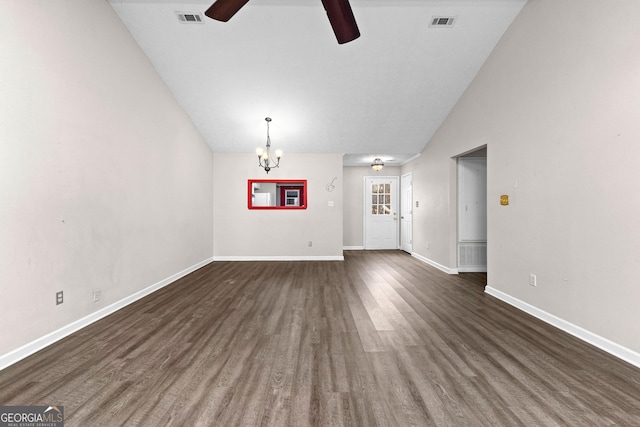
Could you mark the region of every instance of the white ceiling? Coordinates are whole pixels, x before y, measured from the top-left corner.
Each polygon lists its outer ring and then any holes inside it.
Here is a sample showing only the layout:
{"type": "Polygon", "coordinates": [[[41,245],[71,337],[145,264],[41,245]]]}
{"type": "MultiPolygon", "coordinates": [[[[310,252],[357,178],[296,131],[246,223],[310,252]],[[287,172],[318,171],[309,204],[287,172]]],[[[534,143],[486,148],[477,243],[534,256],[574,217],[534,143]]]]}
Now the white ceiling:
{"type": "Polygon", "coordinates": [[[227,23],[211,20],[203,14],[214,0],[108,0],[213,150],[217,152],[252,152],[266,141],[266,116],[271,117],[270,133],[273,147],[296,153],[343,153],[345,165],[368,164],[377,155],[388,165],[399,164],[420,153],[460,97],[526,0],[350,0],[362,36],[349,44],[338,45],[320,0],[251,0],[227,23]],[[429,27],[432,16],[454,16],[456,21],[450,29],[429,27]],[[204,21],[200,24],[184,24],[178,20],[176,12],[201,13],[204,21]]]}

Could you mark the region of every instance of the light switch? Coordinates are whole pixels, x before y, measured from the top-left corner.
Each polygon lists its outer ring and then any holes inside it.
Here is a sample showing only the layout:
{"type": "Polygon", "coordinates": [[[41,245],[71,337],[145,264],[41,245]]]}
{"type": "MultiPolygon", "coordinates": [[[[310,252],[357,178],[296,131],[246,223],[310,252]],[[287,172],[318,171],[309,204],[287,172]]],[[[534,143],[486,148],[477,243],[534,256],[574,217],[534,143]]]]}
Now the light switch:
{"type": "Polygon", "coordinates": [[[329,207],[333,207],[335,205],[334,201],[328,201],[328,205],[329,207]]]}

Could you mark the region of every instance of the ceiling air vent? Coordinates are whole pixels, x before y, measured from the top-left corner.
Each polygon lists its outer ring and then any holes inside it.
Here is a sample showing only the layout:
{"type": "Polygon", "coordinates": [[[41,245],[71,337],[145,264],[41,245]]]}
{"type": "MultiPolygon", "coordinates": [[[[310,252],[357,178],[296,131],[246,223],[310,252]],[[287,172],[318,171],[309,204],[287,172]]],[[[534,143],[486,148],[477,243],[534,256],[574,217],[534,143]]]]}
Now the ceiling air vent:
{"type": "Polygon", "coordinates": [[[452,16],[447,17],[441,16],[433,16],[429,25],[431,27],[452,27],[454,23],[455,19],[455,17],[450,17],[452,16]]]}
{"type": "Polygon", "coordinates": [[[202,23],[202,16],[197,12],[176,12],[176,14],[180,22],[183,23],[189,24],[196,23],[202,23]]]}

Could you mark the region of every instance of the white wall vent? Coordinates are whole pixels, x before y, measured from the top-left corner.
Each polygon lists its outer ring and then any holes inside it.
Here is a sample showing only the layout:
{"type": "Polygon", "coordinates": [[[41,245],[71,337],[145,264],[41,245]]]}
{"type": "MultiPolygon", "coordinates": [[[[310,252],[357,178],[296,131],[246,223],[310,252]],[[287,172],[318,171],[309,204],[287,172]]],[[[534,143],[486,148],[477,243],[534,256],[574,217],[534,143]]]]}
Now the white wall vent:
{"type": "Polygon", "coordinates": [[[181,23],[189,24],[198,23],[203,23],[201,14],[197,12],[176,12],[176,14],[178,18],[181,23]]]}
{"type": "Polygon", "coordinates": [[[458,272],[487,272],[487,243],[461,243],[458,244],[458,272]]]}
{"type": "Polygon", "coordinates": [[[433,16],[431,19],[429,26],[432,27],[452,27],[454,23],[455,19],[455,17],[449,16],[450,17],[440,16],[433,16]]]}

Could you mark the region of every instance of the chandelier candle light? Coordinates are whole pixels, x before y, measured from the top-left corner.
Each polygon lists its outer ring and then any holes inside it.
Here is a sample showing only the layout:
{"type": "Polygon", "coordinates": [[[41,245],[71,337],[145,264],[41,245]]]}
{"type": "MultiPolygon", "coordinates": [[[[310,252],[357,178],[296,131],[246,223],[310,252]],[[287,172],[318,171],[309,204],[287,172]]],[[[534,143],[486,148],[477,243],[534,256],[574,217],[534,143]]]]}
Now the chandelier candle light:
{"type": "Polygon", "coordinates": [[[262,148],[256,148],[256,154],[258,155],[259,163],[259,167],[263,167],[267,174],[268,174],[271,169],[279,167],[279,163],[283,153],[282,150],[275,150],[276,161],[273,160],[271,152],[271,143],[269,133],[269,123],[273,120],[266,116],[265,120],[267,123],[267,135],[266,150],[262,148]]]}

